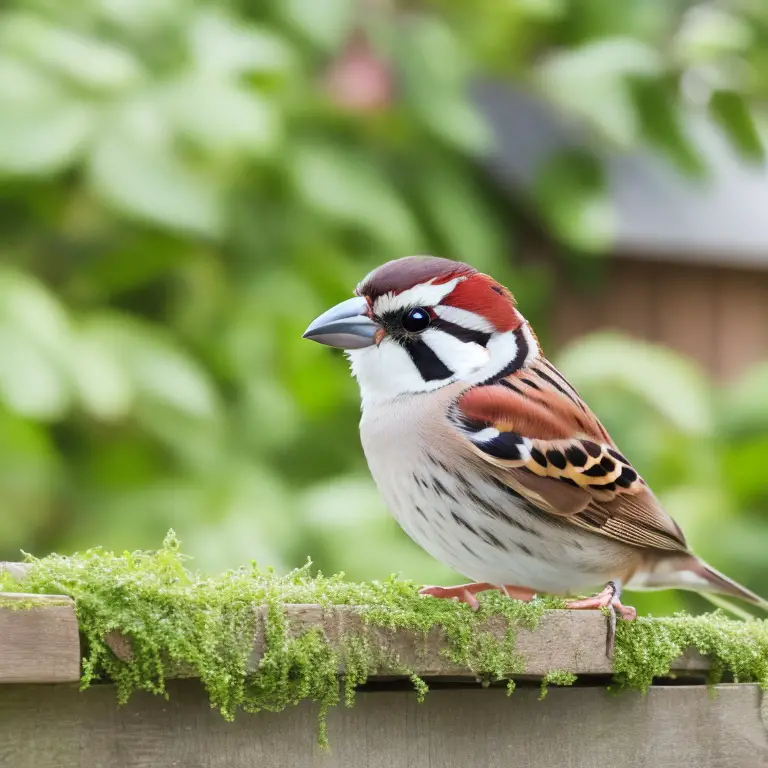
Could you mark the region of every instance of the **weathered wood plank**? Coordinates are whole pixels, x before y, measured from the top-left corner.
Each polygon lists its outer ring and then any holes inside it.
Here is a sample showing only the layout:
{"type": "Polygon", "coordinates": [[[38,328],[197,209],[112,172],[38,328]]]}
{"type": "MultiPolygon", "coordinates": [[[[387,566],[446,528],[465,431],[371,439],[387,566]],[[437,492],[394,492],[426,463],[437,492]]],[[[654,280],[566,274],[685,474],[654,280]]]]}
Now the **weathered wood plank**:
{"type": "MultiPolygon", "coordinates": [[[[582,612],[561,610],[545,614],[536,630],[518,630],[516,647],[523,660],[523,675],[540,676],[554,669],[564,669],[579,675],[606,675],[612,672],[612,662],[605,656],[606,619],[600,612],[582,612]]],[[[330,641],[337,644],[343,633],[348,632],[369,637],[373,646],[387,650],[397,657],[401,663],[426,677],[468,677],[468,671],[446,658],[443,653],[446,643],[442,630],[436,628],[426,636],[405,630],[388,630],[368,626],[353,608],[343,607],[324,608],[316,605],[291,605],[286,608],[291,632],[297,635],[311,627],[321,625],[330,641]]],[[[709,668],[709,660],[692,650],[672,665],[675,672],[702,671],[709,668]]],[[[502,639],[506,630],[505,620],[495,616],[480,628],[502,639]]],[[[264,651],[263,636],[257,636],[249,667],[256,669],[264,651]]],[[[378,671],[382,675],[391,675],[394,670],[385,667],[378,671]]]]}
{"type": "MultiPolygon", "coordinates": [[[[80,655],[77,627],[72,603],[67,599],[22,594],[16,599],[40,601],[41,608],[28,611],[0,609],[0,682],[59,682],[77,680],[80,655]]],[[[423,676],[472,680],[471,672],[445,657],[446,639],[442,630],[436,627],[425,636],[405,629],[384,629],[367,625],[356,608],[341,606],[325,608],[318,605],[287,605],[286,611],[290,632],[295,636],[312,627],[321,626],[330,642],[338,646],[345,632],[368,637],[372,646],[381,649],[398,664],[383,664],[374,677],[395,677],[404,666],[423,676]]],[[[603,616],[598,612],[551,611],[543,616],[536,630],[520,629],[517,636],[517,649],[522,658],[521,676],[540,677],[553,669],[564,669],[579,675],[609,675],[612,670],[611,662],[605,655],[606,622],[603,616]]],[[[707,671],[710,662],[698,653],[690,651],[671,665],[675,673],[707,671]]],[[[106,640],[117,656],[127,661],[132,657],[130,640],[113,631],[106,640]]],[[[252,671],[257,669],[264,653],[263,621],[260,621],[249,666],[252,671]]],[[[479,630],[503,638],[507,624],[501,617],[492,617],[479,630]]],[[[189,677],[195,674],[191,668],[179,667],[169,673],[169,677],[189,677]]],[[[263,619],[266,608],[255,608],[263,619]]]]}
{"type": "Polygon", "coordinates": [[[73,682],[79,680],[81,658],[78,625],[72,601],[66,597],[0,593],[0,683],[42,683],[73,682]]]}
{"type": "Polygon", "coordinates": [[[538,701],[538,689],[520,689],[507,699],[502,690],[473,688],[431,691],[423,705],[409,692],[361,692],[353,709],[336,708],[329,713],[330,754],[315,745],[316,709],[309,702],[277,714],[242,715],[228,724],[210,706],[197,681],[172,681],[169,700],[140,693],[124,707],[115,706],[113,688],[101,685],[80,694],[71,686],[0,686],[0,764],[22,768],[245,768],[260,764],[275,768],[546,768],[565,765],[574,768],[614,765],[630,768],[766,768],[768,764],[768,735],[761,719],[760,692],[754,685],[720,685],[714,700],[703,687],[655,687],[645,697],[632,692],[613,697],[600,688],[551,689],[545,701],[538,701]]]}

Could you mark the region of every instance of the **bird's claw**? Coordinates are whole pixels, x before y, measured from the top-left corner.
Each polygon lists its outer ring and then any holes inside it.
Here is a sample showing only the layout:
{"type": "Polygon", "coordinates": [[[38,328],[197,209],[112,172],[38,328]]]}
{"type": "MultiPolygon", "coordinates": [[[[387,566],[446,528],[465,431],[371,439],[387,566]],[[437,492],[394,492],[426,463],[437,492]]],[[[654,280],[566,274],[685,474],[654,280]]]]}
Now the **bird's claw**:
{"type": "Polygon", "coordinates": [[[623,605],[620,600],[620,590],[616,583],[610,582],[599,594],[586,599],[567,601],[566,609],[577,610],[599,609],[607,612],[608,626],[606,641],[606,656],[612,659],[615,643],[617,613],[624,621],[630,621],[637,618],[637,610],[633,607],[623,605]]]}
{"type": "Polygon", "coordinates": [[[479,589],[475,590],[473,588],[480,585],[469,584],[451,587],[433,586],[426,586],[419,590],[419,595],[423,597],[428,596],[445,599],[450,599],[456,602],[462,602],[470,606],[473,611],[479,610],[479,602],[474,592],[483,590],[479,589]]]}

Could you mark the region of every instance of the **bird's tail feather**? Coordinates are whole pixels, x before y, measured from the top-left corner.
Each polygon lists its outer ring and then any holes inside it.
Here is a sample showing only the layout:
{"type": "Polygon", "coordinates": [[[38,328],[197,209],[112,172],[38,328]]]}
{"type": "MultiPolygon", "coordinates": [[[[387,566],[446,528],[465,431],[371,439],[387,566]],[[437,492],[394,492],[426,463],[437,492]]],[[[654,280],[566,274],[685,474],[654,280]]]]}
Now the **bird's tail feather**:
{"type": "Polygon", "coordinates": [[[768,601],[716,570],[701,560],[697,560],[695,564],[696,572],[707,582],[707,586],[701,588],[700,592],[712,592],[738,598],[757,606],[768,611],[768,601]]]}
{"type": "Polygon", "coordinates": [[[706,597],[707,593],[738,598],[768,611],[768,601],[721,573],[693,555],[687,555],[683,558],[662,561],[651,572],[647,572],[632,580],[628,585],[630,589],[636,587],[642,589],[683,589],[698,592],[706,597]]]}

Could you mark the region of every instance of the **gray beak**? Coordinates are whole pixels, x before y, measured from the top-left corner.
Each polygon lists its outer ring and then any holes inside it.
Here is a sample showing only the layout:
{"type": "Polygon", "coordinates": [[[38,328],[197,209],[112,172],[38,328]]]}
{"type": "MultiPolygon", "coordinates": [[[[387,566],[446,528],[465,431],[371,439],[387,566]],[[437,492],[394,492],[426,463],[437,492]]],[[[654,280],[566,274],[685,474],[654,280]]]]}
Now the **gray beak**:
{"type": "Polygon", "coordinates": [[[347,350],[364,348],[374,344],[376,334],[381,327],[367,316],[369,309],[367,301],[362,297],[355,297],[340,303],[322,314],[311,323],[302,337],[326,345],[347,350]]]}

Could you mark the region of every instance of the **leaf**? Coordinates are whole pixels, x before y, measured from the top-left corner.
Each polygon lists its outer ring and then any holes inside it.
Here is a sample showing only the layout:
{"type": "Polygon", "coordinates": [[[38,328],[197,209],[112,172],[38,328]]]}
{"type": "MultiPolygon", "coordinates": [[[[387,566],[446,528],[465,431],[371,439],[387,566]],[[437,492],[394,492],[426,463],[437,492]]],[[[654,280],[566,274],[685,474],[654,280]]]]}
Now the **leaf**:
{"type": "Polygon", "coordinates": [[[11,111],[4,108],[0,112],[0,173],[24,175],[41,175],[54,173],[70,166],[82,156],[93,131],[95,114],[93,108],[74,102],[69,104],[62,103],[49,105],[34,112],[11,111]]]}
{"type": "Polygon", "coordinates": [[[220,408],[215,390],[206,371],[170,339],[166,337],[158,330],[135,323],[118,321],[112,325],[116,343],[125,361],[126,368],[140,396],[155,402],[165,404],[194,418],[210,420],[218,416],[220,408]]]}
{"type": "Polygon", "coordinates": [[[640,119],[644,138],[659,149],[683,172],[695,177],[703,177],[706,173],[706,163],[696,143],[688,132],[684,117],[686,108],[678,102],[677,83],[644,78],[633,82],[631,88],[640,119]]]}
{"type": "Polygon", "coordinates": [[[280,117],[273,102],[240,85],[209,76],[194,74],[174,84],[167,92],[169,114],[175,128],[181,136],[192,140],[204,151],[217,157],[228,158],[239,163],[248,155],[260,157],[266,156],[274,151],[281,134],[280,117]]]}
{"type": "Polygon", "coordinates": [[[718,123],[741,156],[748,160],[761,163],[765,161],[765,147],[754,120],[750,109],[743,95],[733,91],[717,90],[712,94],[709,104],[709,110],[714,120],[718,123]]]}
{"type": "Polygon", "coordinates": [[[66,363],[71,347],[71,337],[67,318],[62,309],[43,287],[23,275],[3,270],[0,274],[0,396],[11,410],[20,415],[45,420],[61,418],[69,408],[71,394],[68,380],[66,363]]]}
{"type": "Polygon", "coordinates": [[[678,429],[691,435],[708,436],[712,434],[713,426],[711,395],[706,378],[696,365],[671,350],[612,333],[595,333],[570,344],[559,356],[560,367],[576,387],[619,387],[639,396],[678,429]]]}
{"type": "Polygon", "coordinates": [[[768,363],[762,363],[752,368],[722,394],[719,412],[719,429],[727,435],[764,435],[768,429],[768,363]]]}
{"type": "Polygon", "coordinates": [[[356,6],[355,0],[324,0],[320,3],[315,0],[281,0],[276,6],[277,10],[285,20],[317,46],[327,51],[332,51],[341,47],[352,29],[355,18],[356,6]]]}
{"type": "Polygon", "coordinates": [[[700,5],[692,8],[683,16],[680,28],[675,39],[676,58],[687,63],[700,64],[718,60],[725,54],[740,53],[747,50],[753,43],[755,36],[746,19],[713,5],[700,5]]]}
{"type": "Polygon", "coordinates": [[[419,239],[416,223],[407,207],[383,175],[365,156],[328,144],[314,143],[297,146],[290,168],[294,184],[305,201],[317,211],[341,223],[363,229],[397,253],[413,252],[419,239]]]}
{"type": "Polygon", "coordinates": [[[27,344],[24,338],[15,334],[7,328],[0,326],[0,397],[10,409],[19,415],[42,420],[54,420],[64,416],[69,406],[69,393],[65,378],[56,362],[46,355],[37,347],[27,344]]]}
{"type": "Polygon", "coordinates": [[[247,73],[273,73],[286,71],[295,64],[292,50],[278,35],[267,29],[245,24],[243,20],[228,16],[221,10],[208,7],[199,11],[189,29],[189,44],[197,72],[210,76],[240,75],[247,73]]]}
{"type": "Polygon", "coordinates": [[[0,19],[0,47],[44,66],[55,76],[69,79],[80,86],[106,92],[122,91],[137,85],[143,79],[143,72],[138,62],[130,52],[114,44],[106,43],[87,36],[57,27],[38,17],[17,13],[7,15],[0,19]]]}
{"type": "Polygon", "coordinates": [[[214,237],[220,235],[223,229],[224,205],[223,190],[215,180],[183,160],[170,140],[170,133],[155,105],[151,103],[133,103],[117,116],[116,124],[102,135],[93,148],[88,161],[88,176],[90,184],[106,203],[128,215],[171,228],[214,237]]]}
{"type": "Polygon", "coordinates": [[[404,93],[413,112],[432,133],[452,146],[471,155],[479,155],[488,152],[492,145],[491,133],[484,119],[470,98],[468,88],[472,67],[464,47],[447,25],[434,18],[423,17],[412,20],[405,28],[401,37],[395,41],[399,67],[403,74],[404,93]]]}
{"type": "Polygon", "coordinates": [[[127,416],[133,405],[136,392],[134,383],[130,380],[122,349],[112,333],[110,323],[102,324],[99,318],[92,318],[77,329],[73,343],[71,373],[76,392],[86,412],[97,419],[106,420],[116,420],[127,416]]]}
{"type": "Polygon", "coordinates": [[[556,236],[572,247],[585,252],[598,252],[607,249],[613,240],[615,229],[615,218],[601,164],[592,154],[573,149],[553,154],[539,171],[532,190],[534,197],[544,218],[554,230],[556,236]]]}
{"type": "Polygon", "coordinates": [[[451,167],[447,162],[430,166],[418,175],[417,184],[421,203],[442,240],[445,256],[472,263],[478,269],[491,271],[496,265],[500,254],[504,252],[508,237],[484,201],[480,190],[474,184],[468,173],[463,173],[457,168],[451,167]]]}
{"type": "Polygon", "coordinates": [[[628,91],[627,81],[628,77],[654,77],[663,73],[663,63],[659,52],[638,40],[623,37],[601,39],[570,50],[561,50],[546,57],[538,67],[536,79],[544,94],[558,106],[581,118],[612,140],[624,146],[632,145],[638,137],[639,123],[634,104],[628,91]]]}

